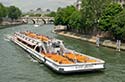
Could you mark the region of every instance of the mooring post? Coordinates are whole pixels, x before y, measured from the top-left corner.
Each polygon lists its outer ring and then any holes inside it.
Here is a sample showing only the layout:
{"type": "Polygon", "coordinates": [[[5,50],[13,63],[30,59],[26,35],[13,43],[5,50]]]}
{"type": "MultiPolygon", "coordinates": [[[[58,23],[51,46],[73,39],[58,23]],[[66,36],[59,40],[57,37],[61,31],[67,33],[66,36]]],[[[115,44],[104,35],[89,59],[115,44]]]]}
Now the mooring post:
{"type": "Polygon", "coordinates": [[[119,51],[120,51],[121,41],[122,40],[117,40],[116,45],[116,50],[119,51]]]}
{"type": "Polygon", "coordinates": [[[96,40],[96,46],[99,47],[100,41],[99,35],[97,35],[96,40]]]}

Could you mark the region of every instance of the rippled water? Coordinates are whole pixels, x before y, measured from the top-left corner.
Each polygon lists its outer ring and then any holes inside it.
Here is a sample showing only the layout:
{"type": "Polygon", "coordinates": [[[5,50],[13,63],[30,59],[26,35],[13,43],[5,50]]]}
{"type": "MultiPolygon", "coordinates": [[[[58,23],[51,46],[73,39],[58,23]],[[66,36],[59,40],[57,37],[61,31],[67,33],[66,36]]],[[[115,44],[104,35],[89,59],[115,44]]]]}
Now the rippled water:
{"type": "Polygon", "coordinates": [[[70,38],[62,36],[59,36],[55,34],[51,33],[51,29],[52,30],[54,26],[52,25],[44,25],[39,27],[35,27],[32,25],[23,25],[19,26],[16,26],[8,28],[2,29],[0,29],[0,82],[125,82],[125,52],[117,52],[113,49],[108,48],[104,47],[96,48],[95,45],[87,42],[70,38]],[[12,34],[16,31],[27,31],[25,30],[30,30],[38,33],[45,34],[49,36],[57,38],[63,40],[65,43],[66,47],[70,48],[82,53],[85,53],[92,56],[100,58],[106,61],[106,68],[104,72],[97,72],[81,73],[64,75],[58,74],[54,72],[43,64],[40,64],[27,55],[30,55],[24,50],[10,41],[5,37],[7,37],[12,34]]]}

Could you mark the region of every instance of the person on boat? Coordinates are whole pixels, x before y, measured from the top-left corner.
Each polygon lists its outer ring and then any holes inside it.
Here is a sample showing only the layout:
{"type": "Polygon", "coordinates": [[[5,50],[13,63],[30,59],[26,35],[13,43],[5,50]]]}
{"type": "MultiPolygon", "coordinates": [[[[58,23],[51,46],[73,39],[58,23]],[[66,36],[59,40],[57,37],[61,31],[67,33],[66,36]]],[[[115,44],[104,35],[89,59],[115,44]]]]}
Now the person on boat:
{"type": "Polygon", "coordinates": [[[48,42],[47,47],[48,53],[56,53],[54,48],[53,47],[53,43],[52,42],[48,42]]]}
{"type": "Polygon", "coordinates": [[[64,50],[62,46],[60,46],[60,55],[64,56],[64,50]]]}
{"type": "Polygon", "coordinates": [[[49,41],[46,45],[46,49],[47,53],[51,53],[51,46],[50,48],[51,43],[49,41]]]}

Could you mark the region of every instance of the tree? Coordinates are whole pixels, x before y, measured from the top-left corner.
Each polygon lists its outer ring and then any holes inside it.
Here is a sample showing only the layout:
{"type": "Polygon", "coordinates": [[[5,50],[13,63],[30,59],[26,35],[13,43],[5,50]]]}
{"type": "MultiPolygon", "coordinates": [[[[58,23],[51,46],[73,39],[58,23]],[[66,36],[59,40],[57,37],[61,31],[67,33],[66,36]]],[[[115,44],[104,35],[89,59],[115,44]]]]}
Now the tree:
{"type": "Polygon", "coordinates": [[[81,25],[82,21],[81,20],[81,15],[80,11],[76,10],[76,12],[75,10],[69,18],[69,22],[70,28],[71,26],[73,30],[74,28],[77,32],[81,32],[82,28],[81,29],[82,25],[81,27],[82,23],[81,25]]]}
{"type": "Polygon", "coordinates": [[[101,16],[99,22],[100,20],[99,25],[100,23],[100,29],[104,31],[113,31],[111,30],[113,23],[113,21],[117,14],[118,14],[123,10],[120,4],[115,3],[111,3],[113,4],[108,5],[104,10],[102,17],[101,16]]]}
{"type": "Polygon", "coordinates": [[[100,19],[100,29],[104,31],[107,31],[113,34],[113,37],[115,37],[115,39],[123,39],[124,36],[125,38],[125,11],[121,6],[120,4],[114,3],[112,4],[111,4],[105,8],[105,10],[102,17],[100,19]]]}
{"type": "Polygon", "coordinates": [[[4,16],[5,17],[7,15],[7,11],[5,6],[1,3],[0,4],[0,24],[2,21],[4,16]]]}
{"type": "Polygon", "coordinates": [[[55,17],[56,16],[56,12],[52,11],[51,13],[44,15],[50,17],[55,17]]]}
{"type": "Polygon", "coordinates": [[[125,35],[125,10],[122,11],[118,14],[116,15],[113,21],[113,24],[111,28],[113,34],[116,39],[124,39],[125,35]]]}
{"type": "Polygon", "coordinates": [[[9,13],[8,12],[8,17],[12,19],[13,22],[14,19],[18,19],[21,15],[21,10],[18,8],[14,6],[10,6],[8,9],[9,13]]]}
{"type": "Polygon", "coordinates": [[[56,15],[54,19],[54,24],[57,25],[63,25],[64,23],[62,15],[63,13],[63,9],[62,8],[58,8],[56,15]]]}
{"type": "Polygon", "coordinates": [[[82,8],[81,6],[82,19],[83,23],[82,24],[84,28],[84,32],[87,33],[92,26],[94,18],[92,17],[94,16],[92,11],[91,8],[92,8],[91,3],[90,5],[91,0],[82,0],[82,5],[81,3],[82,8]]]}
{"type": "Polygon", "coordinates": [[[84,30],[87,34],[89,31],[91,34],[94,29],[98,29],[98,21],[102,14],[103,10],[107,4],[108,4],[112,1],[110,0],[82,0],[81,9],[83,25],[81,26],[84,26],[84,30]]]}
{"type": "Polygon", "coordinates": [[[40,14],[36,14],[33,16],[39,17],[42,15],[40,14]]]}
{"type": "Polygon", "coordinates": [[[65,8],[58,8],[55,18],[55,24],[58,25],[59,24],[63,25],[67,25],[68,27],[69,23],[69,18],[75,10],[76,10],[74,6],[68,6],[65,8]]]}

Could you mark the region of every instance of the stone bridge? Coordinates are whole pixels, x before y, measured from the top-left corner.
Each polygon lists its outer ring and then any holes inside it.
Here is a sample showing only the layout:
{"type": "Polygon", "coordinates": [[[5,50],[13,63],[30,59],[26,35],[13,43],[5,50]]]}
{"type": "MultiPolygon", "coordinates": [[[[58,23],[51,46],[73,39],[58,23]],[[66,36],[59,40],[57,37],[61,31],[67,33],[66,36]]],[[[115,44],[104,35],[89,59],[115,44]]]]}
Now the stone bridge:
{"type": "Polygon", "coordinates": [[[54,23],[54,17],[21,17],[21,20],[25,23],[40,24],[50,24],[54,23]]]}

